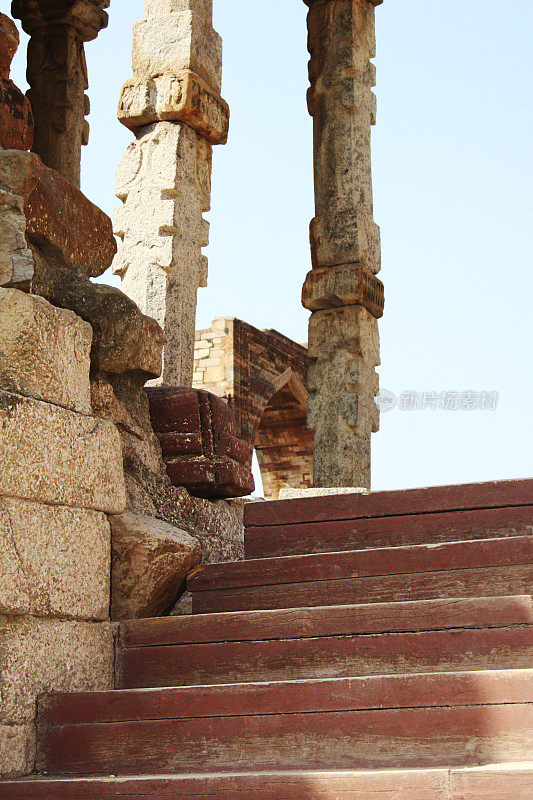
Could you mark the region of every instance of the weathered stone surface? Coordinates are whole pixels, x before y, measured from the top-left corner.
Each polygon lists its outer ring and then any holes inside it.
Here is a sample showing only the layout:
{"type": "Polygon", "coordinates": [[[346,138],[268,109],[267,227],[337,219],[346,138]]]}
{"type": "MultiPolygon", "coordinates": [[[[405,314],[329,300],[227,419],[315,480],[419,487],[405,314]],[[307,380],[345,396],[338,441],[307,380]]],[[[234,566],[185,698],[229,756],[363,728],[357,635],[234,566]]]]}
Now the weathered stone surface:
{"type": "Polygon", "coordinates": [[[0,777],[9,778],[21,777],[32,772],[34,768],[36,745],[36,733],[34,723],[23,725],[0,725],[0,777]]]}
{"type": "Polygon", "coordinates": [[[173,74],[184,69],[192,70],[211,85],[217,92],[221,92],[222,52],[222,44],[220,36],[213,30],[209,4],[195,2],[195,0],[172,2],[168,0],[146,0],[143,19],[134,24],[132,58],[134,75],[152,77],[162,74],[173,74]]]}
{"type": "Polygon", "coordinates": [[[114,217],[115,232],[122,240],[112,271],[122,276],[122,289],[138,305],[142,312],[156,320],[165,332],[163,371],[159,382],[169,385],[189,386],[192,380],[197,288],[206,285],[208,260],[201,254],[209,239],[209,226],[201,214],[210,208],[211,145],[187,126],[178,123],[162,122],[143,129],[138,140],[129,146],[117,172],[117,195],[124,204],[116,209],[114,217]]]}
{"type": "Polygon", "coordinates": [[[82,266],[89,276],[98,277],[110,266],[116,251],[116,243],[112,233],[112,223],[108,216],[85,197],[82,193],[55,171],[44,166],[37,154],[13,150],[0,151],[0,185],[14,194],[23,198],[24,213],[26,220],[26,235],[31,244],[57,251],[61,259],[74,266],[82,266]]]}
{"type": "Polygon", "coordinates": [[[379,354],[379,333],[377,321],[363,306],[348,306],[338,308],[320,310],[311,315],[309,323],[309,334],[308,351],[311,359],[327,359],[340,349],[361,356],[370,364],[377,367],[380,363],[379,354]]]}
{"type": "Polygon", "coordinates": [[[160,443],[168,474],[173,485],[186,487],[194,496],[211,498],[216,497],[238,497],[250,494],[254,489],[254,481],[250,469],[252,446],[236,436],[236,425],[233,413],[225,401],[213,394],[200,390],[180,388],[161,387],[147,389],[152,424],[160,443]]]}
{"type": "Polygon", "coordinates": [[[111,518],[113,559],[112,564],[112,591],[111,615],[114,620],[159,616],[173,606],[189,571],[201,561],[201,549],[197,540],[175,527],[155,518],[128,513],[111,518]]]}
{"type": "Polygon", "coordinates": [[[0,460],[4,466],[0,491],[4,495],[49,503],[96,509],[112,514],[122,513],[125,508],[125,491],[120,440],[116,427],[109,422],[75,413],[52,405],[0,390],[0,460]]]}
{"type": "Polygon", "coordinates": [[[292,489],[281,489],[279,496],[279,500],[284,500],[325,496],[334,496],[342,494],[370,494],[370,490],[356,487],[333,487],[331,488],[292,489]]]}
{"type": "Polygon", "coordinates": [[[48,691],[95,691],[113,688],[113,636],[109,623],[73,622],[25,617],[7,617],[0,617],[0,691],[2,699],[0,722],[4,724],[23,724],[34,720],[36,699],[39,694],[48,691]]]}
{"type": "Polygon", "coordinates": [[[69,0],[51,3],[46,0],[13,0],[12,13],[21,20],[23,28],[31,37],[28,47],[28,62],[27,75],[30,88],[28,95],[32,104],[35,121],[35,138],[34,149],[48,166],[56,170],[75,186],[80,186],[81,146],[88,143],[89,127],[85,117],[90,111],[89,99],[84,92],[89,88],[83,42],[93,40],[108,23],[108,15],[103,9],[109,6],[109,0],[69,0]]]}
{"type": "Polygon", "coordinates": [[[40,297],[29,295],[15,289],[0,289],[0,387],[19,394],[50,402],[81,413],[91,413],[89,380],[92,328],[70,311],[56,308],[40,297]]]}
{"type": "Polygon", "coordinates": [[[302,299],[303,306],[312,311],[323,309],[356,305],[363,306],[377,319],[383,316],[384,302],[384,287],[381,281],[366,269],[356,264],[346,264],[338,266],[312,269],[308,274],[303,288],[302,299]]]}
{"type": "Polygon", "coordinates": [[[379,412],[374,400],[379,388],[379,380],[373,366],[366,363],[363,358],[341,348],[326,358],[317,359],[309,369],[308,384],[310,395],[308,402],[308,425],[314,432],[315,457],[314,466],[314,481],[317,486],[354,486],[370,489],[370,461],[371,455],[370,434],[379,430],[379,412]]]}
{"type": "Polygon", "coordinates": [[[20,36],[16,25],[10,17],[1,12],[0,17],[0,78],[3,79],[9,78],[12,61],[20,43],[20,36]]]}
{"type": "Polygon", "coordinates": [[[19,34],[15,23],[6,14],[0,14],[0,147],[7,149],[16,149],[27,150],[31,148],[33,141],[33,117],[29,100],[9,78],[11,63],[19,44],[19,34]]]}
{"type": "MultiPolygon", "coordinates": [[[[28,606],[24,610],[40,616],[66,616],[81,619],[106,619],[109,615],[110,529],[106,515],[95,511],[48,505],[10,498],[0,498],[0,540],[11,547],[7,578],[18,567],[21,580],[20,586],[29,600],[28,606]]],[[[0,591],[0,611],[9,614],[21,613],[16,605],[11,607],[2,587],[0,591]]]]}
{"type": "Polygon", "coordinates": [[[93,343],[91,353],[91,366],[93,370],[119,374],[130,371],[140,372],[146,377],[157,377],[161,372],[161,366],[163,343],[163,334],[158,324],[152,319],[143,314],[132,300],[117,288],[80,279],[57,285],[54,292],[54,300],[58,305],[71,309],[84,320],[90,323],[93,329],[93,343]]]}
{"type": "Polygon", "coordinates": [[[0,614],[27,614],[31,608],[28,581],[23,569],[20,557],[16,550],[15,541],[13,536],[7,511],[0,499],[0,573],[1,577],[0,586],[0,614]]]}
{"type": "MultiPolygon", "coordinates": [[[[329,267],[353,263],[365,264],[374,274],[380,271],[381,259],[380,230],[366,211],[358,209],[332,207],[322,214],[315,216],[310,225],[310,233],[311,255],[313,267],[329,267]]],[[[337,155],[342,159],[342,152],[337,155]]]]}
{"type": "Polygon", "coordinates": [[[159,121],[183,121],[212,144],[223,144],[227,142],[229,126],[229,106],[220,96],[212,90],[208,83],[190,70],[184,70],[176,75],[161,75],[154,78],[128,81],[123,85],[118,112],[118,118],[124,125],[134,131],[143,126],[159,121]]]}
{"type": "Polygon", "coordinates": [[[373,220],[371,157],[371,126],[376,122],[376,100],[371,88],[375,85],[375,66],[370,62],[375,54],[375,7],[379,0],[348,0],[340,5],[334,0],[309,1],[308,27],[310,88],[308,92],[308,108],[314,120],[315,215],[310,231],[313,271],[308,275],[303,293],[303,304],[313,311],[309,328],[309,355],[314,361],[308,372],[308,426],[314,435],[314,487],[370,487],[370,434],[378,428],[378,410],[374,401],[378,386],[379,342],[375,317],[381,316],[383,305],[382,284],[373,277],[380,269],[379,229],[373,220]]]}
{"type": "Polygon", "coordinates": [[[25,290],[29,288],[34,274],[34,259],[26,238],[26,221],[23,209],[23,199],[19,196],[7,191],[0,189],[0,286],[10,285],[17,286],[25,290]]]}

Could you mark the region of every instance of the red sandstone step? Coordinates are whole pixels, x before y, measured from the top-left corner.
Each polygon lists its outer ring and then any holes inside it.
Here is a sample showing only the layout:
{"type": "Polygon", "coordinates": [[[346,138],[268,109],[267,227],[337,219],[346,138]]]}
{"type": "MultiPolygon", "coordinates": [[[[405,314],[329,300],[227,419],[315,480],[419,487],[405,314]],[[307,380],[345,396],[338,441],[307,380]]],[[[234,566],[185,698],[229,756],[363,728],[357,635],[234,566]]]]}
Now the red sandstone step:
{"type": "Polygon", "coordinates": [[[521,535],[533,532],[533,504],[524,506],[436,513],[324,521],[247,527],[245,533],[245,555],[247,559],[253,559],[381,547],[403,546],[426,543],[435,543],[521,535]]]}
{"type": "Polygon", "coordinates": [[[200,613],[312,606],[338,605],[365,602],[370,598],[377,602],[397,602],[409,600],[524,594],[529,594],[533,575],[533,536],[523,536],[449,543],[351,551],[208,565],[200,568],[188,579],[188,588],[193,594],[193,612],[200,613]]]}
{"type": "Polygon", "coordinates": [[[497,669],[529,667],[533,662],[533,603],[530,596],[423,601],[416,602],[231,613],[130,621],[121,624],[117,654],[117,688],[132,688],[257,681],[272,681],[412,672],[497,669]]]}
{"type": "Polygon", "coordinates": [[[527,760],[533,752],[533,670],[498,671],[392,676],[254,684],[241,684],[49,696],[40,701],[38,770],[57,775],[127,774],[256,771],[275,769],[295,770],[304,762],[308,769],[373,769],[399,767],[471,766],[486,763],[527,760]]]}
{"type": "Polygon", "coordinates": [[[159,777],[27,780],[12,783],[0,782],[0,800],[94,800],[98,798],[120,798],[124,800],[178,800],[290,800],[390,800],[531,800],[533,783],[533,765],[501,764],[490,768],[453,770],[418,770],[319,772],[304,771],[298,772],[245,773],[229,775],[195,775],[159,777]]]}
{"type": "Polygon", "coordinates": [[[350,519],[436,513],[529,505],[533,505],[533,479],[470,484],[443,486],[396,491],[374,492],[367,495],[349,494],[277,501],[251,503],[245,506],[245,527],[280,525],[350,519]]]}

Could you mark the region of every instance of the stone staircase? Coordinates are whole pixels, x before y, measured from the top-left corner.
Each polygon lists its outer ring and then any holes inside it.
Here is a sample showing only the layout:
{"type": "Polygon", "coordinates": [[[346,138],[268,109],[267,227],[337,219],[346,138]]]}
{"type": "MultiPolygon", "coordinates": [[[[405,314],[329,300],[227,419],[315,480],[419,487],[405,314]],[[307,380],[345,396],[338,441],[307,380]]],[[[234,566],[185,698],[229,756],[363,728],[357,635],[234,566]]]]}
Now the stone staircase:
{"type": "Polygon", "coordinates": [[[201,567],[189,579],[194,616],[131,621],[121,624],[117,649],[117,692],[48,695],[40,701],[37,763],[41,776],[0,784],[1,800],[85,800],[103,798],[167,800],[490,800],[533,800],[533,610],[531,592],[533,541],[533,480],[250,504],[246,510],[246,562],[201,567]]]}

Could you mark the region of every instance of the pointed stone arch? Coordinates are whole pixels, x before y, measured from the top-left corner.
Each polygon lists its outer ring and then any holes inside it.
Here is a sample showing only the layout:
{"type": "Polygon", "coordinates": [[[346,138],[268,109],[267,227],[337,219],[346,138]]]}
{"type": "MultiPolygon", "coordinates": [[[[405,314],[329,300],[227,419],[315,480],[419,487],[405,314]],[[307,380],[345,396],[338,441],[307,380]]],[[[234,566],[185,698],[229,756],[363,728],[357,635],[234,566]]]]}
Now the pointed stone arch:
{"type": "Polygon", "coordinates": [[[277,497],[281,488],[306,488],[312,485],[312,461],[313,437],[306,427],[307,391],[305,387],[308,364],[307,347],[291,340],[274,330],[260,330],[237,319],[217,318],[209,329],[196,332],[194,387],[206,389],[226,399],[235,412],[238,435],[255,447],[262,475],[265,497],[277,497]]]}

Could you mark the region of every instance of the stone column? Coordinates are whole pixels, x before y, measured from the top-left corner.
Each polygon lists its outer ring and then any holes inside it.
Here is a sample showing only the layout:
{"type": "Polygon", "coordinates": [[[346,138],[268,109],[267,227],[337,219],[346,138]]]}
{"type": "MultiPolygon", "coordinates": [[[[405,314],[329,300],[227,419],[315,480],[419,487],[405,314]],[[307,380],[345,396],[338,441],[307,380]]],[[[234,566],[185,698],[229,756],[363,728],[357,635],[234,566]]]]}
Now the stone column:
{"type": "Polygon", "coordinates": [[[309,355],[313,361],[308,376],[308,427],[314,431],[314,487],[370,487],[371,433],[379,429],[379,414],[374,398],[378,391],[379,339],[377,319],[382,316],[384,300],[383,285],[375,276],[380,268],[380,231],[373,220],[371,161],[371,127],[375,122],[375,66],[370,62],[375,54],[374,7],[383,0],[304,0],[309,7],[308,22],[310,56],[308,104],[314,123],[314,163],[316,215],[311,224],[312,271],[308,274],[303,291],[303,305],[312,312],[309,329],[309,355]]]}
{"type": "Polygon", "coordinates": [[[222,53],[221,39],[212,27],[212,0],[145,0],[144,17],[133,27],[133,80],[127,82],[122,90],[118,113],[119,120],[135,133],[136,139],[128,148],[117,172],[117,195],[123,204],[115,212],[115,232],[122,241],[114,265],[114,273],[121,275],[123,291],[136,302],[144,313],[156,319],[164,329],[165,340],[163,373],[158,383],[185,387],[192,386],[197,289],[207,282],[207,260],[201,252],[208,243],[209,226],[202,214],[210,209],[212,144],[225,144],[228,135],[229,109],[220,96],[222,53]]]}
{"type": "Polygon", "coordinates": [[[31,36],[28,49],[27,77],[30,88],[28,94],[32,107],[35,123],[33,151],[40,156],[44,164],[56,170],[76,187],[80,186],[81,147],[88,143],[89,127],[85,117],[89,112],[89,99],[85,92],[88,88],[87,70],[83,43],[95,39],[101,29],[107,26],[109,16],[103,9],[111,5],[109,0],[12,0],[12,14],[21,20],[23,29],[31,36]]]}

